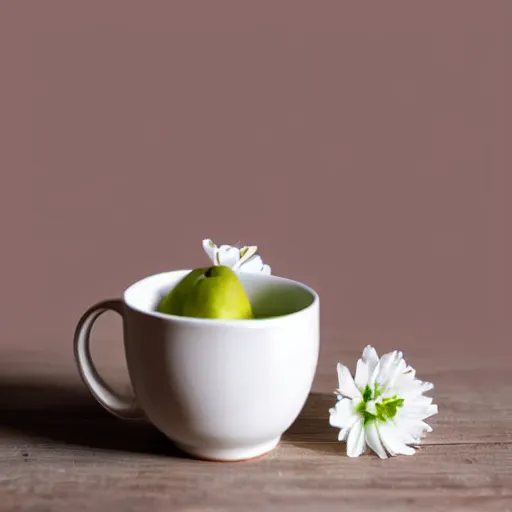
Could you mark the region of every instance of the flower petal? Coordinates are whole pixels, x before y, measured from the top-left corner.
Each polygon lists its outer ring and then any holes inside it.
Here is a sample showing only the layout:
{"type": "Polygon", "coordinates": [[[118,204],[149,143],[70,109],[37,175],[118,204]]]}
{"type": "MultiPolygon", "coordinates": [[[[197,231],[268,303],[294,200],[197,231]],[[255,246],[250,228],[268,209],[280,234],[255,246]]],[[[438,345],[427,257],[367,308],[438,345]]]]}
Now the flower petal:
{"type": "Polygon", "coordinates": [[[415,372],[404,372],[398,375],[395,379],[392,387],[400,392],[408,390],[412,386],[415,381],[415,372]]]}
{"type": "Polygon", "coordinates": [[[395,383],[395,388],[397,392],[401,397],[406,398],[410,398],[418,396],[433,389],[434,388],[433,384],[429,382],[424,382],[416,379],[412,380],[414,381],[404,382],[398,379],[395,383]]]}
{"type": "Polygon", "coordinates": [[[240,252],[238,248],[232,246],[226,245],[221,245],[218,249],[217,257],[218,261],[218,264],[226,266],[232,268],[236,265],[240,258],[240,252]]]}
{"type": "Polygon", "coordinates": [[[258,247],[256,246],[245,246],[240,249],[239,255],[240,253],[240,259],[238,263],[239,265],[243,265],[244,263],[250,259],[257,253],[258,247]]]}
{"type": "Polygon", "coordinates": [[[421,421],[422,425],[415,431],[411,431],[403,421],[399,423],[395,422],[395,426],[397,426],[396,431],[402,442],[407,445],[416,445],[421,444],[422,438],[427,430],[425,430],[424,426],[431,428],[425,423],[421,421]]]}
{"type": "Polygon", "coordinates": [[[209,258],[213,264],[216,264],[216,259],[217,247],[215,243],[210,239],[203,239],[202,244],[203,248],[209,258]]]}
{"type": "Polygon", "coordinates": [[[438,413],[438,408],[436,404],[425,405],[421,404],[410,403],[406,401],[400,410],[400,416],[405,418],[423,420],[428,418],[438,413]]]}
{"type": "Polygon", "coordinates": [[[368,374],[371,375],[375,369],[379,361],[379,358],[375,349],[371,345],[367,345],[364,349],[362,355],[362,359],[368,366],[368,374]]]}
{"type": "Polygon", "coordinates": [[[380,371],[380,361],[379,361],[370,374],[369,372],[369,379],[368,383],[370,387],[370,388],[374,389],[377,377],[380,371]]]}
{"type": "Polygon", "coordinates": [[[397,359],[393,365],[390,368],[388,373],[387,386],[388,389],[394,387],[396,381],[404,372],[406,368],[406,362],[402,359],[397,359]]]}
{"type": "Polygon", "coordinates": [[[369,421],[365,426],[365,436],[366,442],[370,448],[372,450],[382,459],[386,459],[387,455],[380,439],[379,433],[377,429],[376,421],[369,421]]]}
{"type": "Polygon", "coordinates": [[[402,353],[398,351],[394,351],[383,355],[380,360],[379,371],[376,378],[376,382],[383,388],[386,388],[390,383],[391,377],[394,377],[394,373],[395,367],[403,357],[402,353]]]}
{"type": "Polygon", "coordinates": [[[269,275],[271,274],[271,267],[269,265],[265,264],[264,264],[261,272],[264,274],[269,275]]]}
{"type": "Polygon", "coordinates": [[[406,444],[402,442],[400,434],[398,431],[397,427],[390,423],[381,423],[379,426],[379,431],[381,440],[384,446],[390,454],[395,454],[412,455],[415,453],[415,449],[406,445],[406,444]]]}
{"type": "Polygon", "coordinates": [[[363,426],[363,422],[362,418],[358,418],[358,419],[354,424],[348,435],[347,440],[347,456],[352,457],[357,457],[361,455],[364,451],[366,447],[365,434],[363,426]]]}
{"type": "Polygon", "coordinates": [[[385,442],[385,439],[383,438],[382,429],[383,424],[381,422],[378,427],[377,427],[379,431],[379,436],[381,440],[382,444],[384,448],[389,454],[392,457],[396,456],[397,454],[389,444],[385,442]]]}
{"type": "MultiPolygon", "coordinates": [[[[396,430],[402,443],[408,445],[413,444],[417,444],[419,438],[412,433],[406,426],[403,421],[397,422],[399,421],[393,421],[394,426],[400,426],[396,430]]],[[[396,418],[393,419],[396,420],[396,418]]]]}
{"type": "Polygon", "coordinates": [[[345,427],[341,429],[340,430],[338,434],[338,441],[345,441],[349,432],[350,432],[350,427],[345,427]]]}
{"type": "Polygon", "coordinates": [[[336,403],[335,407],[330,409],[330,415],[329,422],[331,426],[339,428],[351,427],[357,418],[352,400],[348,398],[344,398],[336,403]]]}
{"type": "Polygon", "coordinates": [[[243,272],[256,273],[261,273],[263,266],[263,261],[259,255],[255,255],[238,266],[239,271],[243,272]]]}
{"type": "Polygon", "coordinates": [[[367,363],[360,358],[357,363],[355,376],[354,380],[356,385],[359,389],[359,390],[364,391],[365,387],[368,385],[369,375],[368,367],[368,363],[367,363]]]}
{"type": "Polygon", "coordinates": [[[329,422],[331,426],[340,428],[340,431],[338,435],[338,440],[341,441],[345,440],[352,427],[359,418],[355,413],[352,401],[349,399],[343,399],[338,402],[334,408],[330,409],[330,415],[329,422]]]}
{"type": "Polygon", "coordinates": [[[421,395],[419,395],[412,398],[407,397],[403,399],[408,401],[408,403],[412,403],[415,405],[422,405],[424,406],[432,404],[433,398],[429,396],[421,395]]]}
{"type": "Polygon", "coordinates": [[[431,432],[432,428],[427,424],[421,420],[416,420],[404,418],[396,422],[400,425],[401,432],[408,434],[412,440],[407,442],[404,438],[403,441],[407,443],[412,443],[419,444],[422,438],[427,432],[431,432]]]}
{"type": "Polygon", "coordinates": [[[339,383],[339,392],[344,396],[354,399],[358,400],[362,400],[362,396],[361,393],[356,386],[352,376],[348,368],[340,363],[337,363],[337,371],[339,383]]]}

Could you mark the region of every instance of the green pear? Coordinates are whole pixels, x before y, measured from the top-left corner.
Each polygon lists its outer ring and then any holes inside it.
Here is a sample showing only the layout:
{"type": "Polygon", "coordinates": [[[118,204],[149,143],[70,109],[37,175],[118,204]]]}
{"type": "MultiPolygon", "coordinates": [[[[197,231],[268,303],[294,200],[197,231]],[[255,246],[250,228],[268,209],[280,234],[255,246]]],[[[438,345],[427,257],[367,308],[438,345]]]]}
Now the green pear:
{"type": "Polygon", "coordinates": [[[158,312],[175,315],[182,315],[183,305],[186,298],[197,282],[204,274],[207,270],[207,268],[198,268],[188,273],[161,301],[157,309],[158,312]]]}
{"type": "Polygon", "coordinates": [[[254,318],[250,301],[236,273],[227,266],[211,266],[213,267],[195,269],[185,276],[171,292],[163,298],[157,310],[162,313],[201,318],[224,319],[250,319],[254,318]]]}

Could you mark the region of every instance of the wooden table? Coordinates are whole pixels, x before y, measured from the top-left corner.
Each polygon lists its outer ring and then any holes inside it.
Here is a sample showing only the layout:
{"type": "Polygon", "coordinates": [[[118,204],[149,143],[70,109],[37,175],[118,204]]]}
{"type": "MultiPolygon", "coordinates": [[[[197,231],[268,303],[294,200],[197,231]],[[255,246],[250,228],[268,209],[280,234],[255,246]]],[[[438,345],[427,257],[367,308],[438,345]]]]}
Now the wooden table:
{"type": "MultiPolygon", "coordinates": [[[[353,368],[361,350],[370,339],[349,335],[346,339],[324,338],[316,381],[306,407],[274,452],[260,459],[241,463],[217,463],[196,461],[182,456],[157,430],[142,422],[125,422],[109,416],[91,399],[78,379],[71,357],[71,350],[37,350],[22,344],[4,345],[0,371],[0,511],[59,511],[204,511],[222,510],[303,511],[440,511],[512,511],[512,376],[510,361],[496,350],[469,348],[448,340],[433,351],[428,343],[377,346],[380,352],[394,348],[403,349],[407,359],[417,370],[420,378],[435,382],[433,394],[440,413],[429,421],[434,429],[417,455],[383,460],[369,454],[353,460],[345,456],[344,445],[337,442],[337,431],[328,426],[328,409],[334,402],[333,390],[336,386],[335,364],[339,360],[353,368]]],[[[116,385],[126,384],[120,348],[103,355],[103,370],[116,385]]]]}

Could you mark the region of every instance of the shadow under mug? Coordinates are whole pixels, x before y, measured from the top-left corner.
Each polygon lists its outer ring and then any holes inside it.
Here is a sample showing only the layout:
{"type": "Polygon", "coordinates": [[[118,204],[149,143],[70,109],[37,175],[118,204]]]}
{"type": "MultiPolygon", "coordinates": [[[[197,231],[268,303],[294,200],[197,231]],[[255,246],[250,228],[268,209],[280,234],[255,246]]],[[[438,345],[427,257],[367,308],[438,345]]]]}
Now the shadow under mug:
{"type": "Polygon", "coordinates": [[[123,298],[99,302],[86,311],[77,325],[74,338],[74,354],[79,373],[89,391],[103,407],[118,417],[129,419],[145,417],[183,451],[197,458],[224,461],[244,460],[260,456],[276,447],[282,435],[297,418],[304,405],[311,388],[317,365],[319,349],[319,298],[316,292],[302,283],[272,275],[240,273],[239,277],[251,301],[256,318],[248,320],[204,319],[161,314],[154,310],[160,301],[190,270],[180,270],[149,276],[131,285],[124,293],[123,298]],[[109,310],[117,312],[123,319],[124,346],[130,380],[136,398],[133,402],[117,395],[100,376],[91,357],[90,340],[93,324],[100,315],[109,310]]]}

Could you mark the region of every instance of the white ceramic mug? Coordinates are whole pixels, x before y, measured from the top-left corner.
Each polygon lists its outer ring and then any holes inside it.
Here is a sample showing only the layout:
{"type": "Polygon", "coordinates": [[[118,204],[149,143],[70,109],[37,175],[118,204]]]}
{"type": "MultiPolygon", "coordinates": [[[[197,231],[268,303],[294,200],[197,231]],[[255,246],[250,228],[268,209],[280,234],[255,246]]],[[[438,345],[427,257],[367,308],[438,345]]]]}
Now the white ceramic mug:
{"type": "Polygon", "coordinates": [[[133,284],[124,292],[123,299],[103,301],[91,307],[80,319],[75,332],[74,343],[75,359],[83,381],[97,401],[113,414],[125,419],[145,417],[185,452],[197,458],[226,461],[242,460],[260,456],[276,447],[282,435],[297,418],[309,394],[316,369],[319,350],[319,298],[316,292],[299,282],[271,275],[240,273],[239,277],[251,300],[256,315],[267,317],[248,320],[225,320],[194,318],[162,314],[155,311],[160,299],[190,271],[184,270],[151,275],[133,284]],[[124,344],[128,370],[135,397],[133,402],[116,395],[97,372],[90,354],[90,335],[93,324],[100,315],[109,310],[119,313],[123,320],[124,344]]]}

